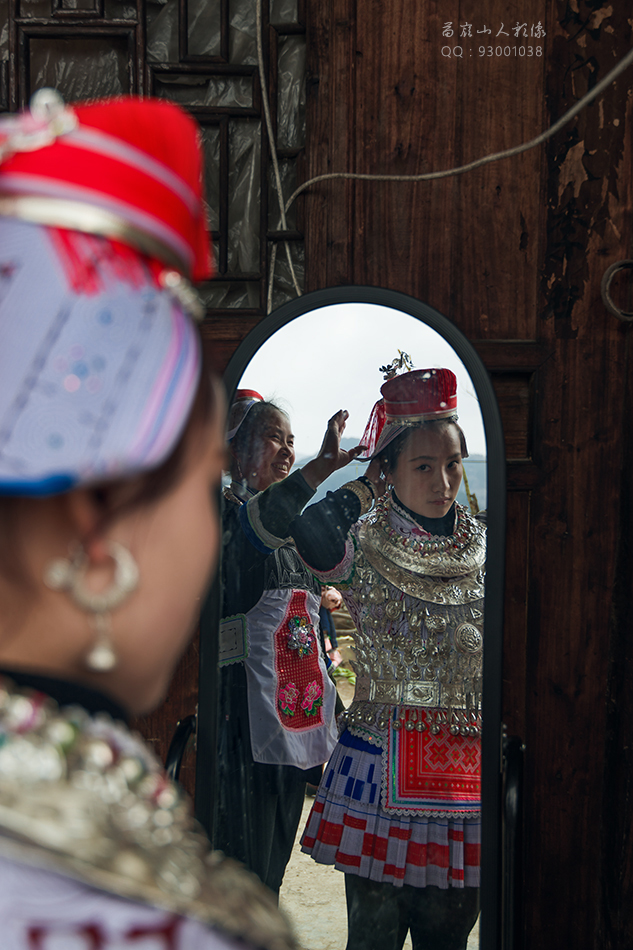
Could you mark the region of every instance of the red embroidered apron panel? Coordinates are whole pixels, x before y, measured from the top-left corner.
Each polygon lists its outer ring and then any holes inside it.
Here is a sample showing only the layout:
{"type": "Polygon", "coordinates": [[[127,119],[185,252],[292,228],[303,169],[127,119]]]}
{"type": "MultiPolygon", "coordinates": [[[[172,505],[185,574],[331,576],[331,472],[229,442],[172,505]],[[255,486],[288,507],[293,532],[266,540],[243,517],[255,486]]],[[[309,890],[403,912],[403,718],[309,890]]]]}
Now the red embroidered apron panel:
{"type": "MultiPolygon", "coordinates": [[[[481,747],[479,738],[451,734],[448,724],[443,723],[437,736],[431,733],[429,726],[431,722],[424,710],[415,714],[427,727],[422,731],[412,728],[390,729],[388,738],[385,810],[397,812],[403,810],[408,813],[436,812],[445,816],[477,814],[480,808],[481,790],[481,747]]],[[[412,711],[406,710],[404,723],[409,721],[412,711]]]]}
{"type": "Polygon", "coordinates": [[[279,719],[285,729],[302,730],[322,723],[322,709],[324,689],[323,675],[319,666],[318,633],[313,624],[307,609],[307,592],[294,590],[283,620],[274,636],[277,679],[276,707],[279,719]]]}

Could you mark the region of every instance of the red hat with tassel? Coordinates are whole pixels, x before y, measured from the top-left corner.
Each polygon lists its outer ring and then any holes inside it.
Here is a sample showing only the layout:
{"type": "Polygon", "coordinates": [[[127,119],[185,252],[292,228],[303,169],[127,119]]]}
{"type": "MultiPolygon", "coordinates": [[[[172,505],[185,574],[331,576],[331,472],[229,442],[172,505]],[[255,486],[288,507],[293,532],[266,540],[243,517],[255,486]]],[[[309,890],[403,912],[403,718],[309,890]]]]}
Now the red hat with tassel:
{"type": "Polygon", "coordinates": [[[457,420],[457,382],[455,374],[447,368],[430,368],[411,371],[388,379],[381,388],[383,398],[374,405],[361,442],[368,447],[363,457],[371,458],[378,454],[405,429],[429,421],[445,419],[457,420]]]}
{"type": "Polygon", "coordinates": [[[204,228],[200,140],[196,123],[174,103],[129,97],[67,107],[54,89],[36,92],[28,112],[0,117],[0,328],[0,418],[4,420],[0,446],[0,495],[49,495],[153,469],[168,457],[182,434],[194,400],[202,367],[199,334],[190,318],[202,319],[205,309],[187,279],[210,276],[210,244],[204,228]]]}

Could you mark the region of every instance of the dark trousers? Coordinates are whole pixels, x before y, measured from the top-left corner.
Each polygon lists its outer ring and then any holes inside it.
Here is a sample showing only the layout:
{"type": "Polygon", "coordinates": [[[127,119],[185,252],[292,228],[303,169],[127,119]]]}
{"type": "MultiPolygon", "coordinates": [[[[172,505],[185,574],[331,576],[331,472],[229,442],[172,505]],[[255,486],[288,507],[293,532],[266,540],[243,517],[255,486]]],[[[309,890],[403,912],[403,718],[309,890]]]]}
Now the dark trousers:
{"type": "Polygon", "coordinates": [[[397,887],[388,883],[379,883],[351,874],[345,874],[345,880],[348,921],[348,940],[346,950],[401,950],[407,935],[410,930],[414,950],[466,950],[468,936],[476,921],[479,910],[479,890],[475,888],[440,888],[432,886],[420,888],[405,885],[397,887]]]}

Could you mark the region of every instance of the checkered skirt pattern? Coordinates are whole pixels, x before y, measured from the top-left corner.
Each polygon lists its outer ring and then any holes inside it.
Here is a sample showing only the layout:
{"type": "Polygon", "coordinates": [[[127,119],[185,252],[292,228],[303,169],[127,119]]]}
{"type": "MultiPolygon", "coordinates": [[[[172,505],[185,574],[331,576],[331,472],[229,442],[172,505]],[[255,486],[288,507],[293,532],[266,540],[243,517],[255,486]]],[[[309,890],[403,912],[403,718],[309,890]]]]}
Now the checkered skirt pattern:
{"type": "Polygon", "coordinates": [[[331,758],[321,783],[301,841],[303,851],[310,854],[317,863],[334,865],[338,870],[398,886],[479,887],[480,819],[457,819],[393,816],[386,813],[381,806],[381,750],[344,732],[331,758]]]}

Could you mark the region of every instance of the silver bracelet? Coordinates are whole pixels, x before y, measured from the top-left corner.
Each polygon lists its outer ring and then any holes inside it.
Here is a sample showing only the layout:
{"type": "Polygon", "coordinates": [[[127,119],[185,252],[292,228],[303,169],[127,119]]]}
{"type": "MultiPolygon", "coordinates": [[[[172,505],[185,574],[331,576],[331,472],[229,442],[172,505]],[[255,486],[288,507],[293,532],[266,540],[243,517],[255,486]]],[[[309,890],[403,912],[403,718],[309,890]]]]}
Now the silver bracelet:
{"type": "Polygon", "coordinates": [[[365,514],[372,508],[374,500],[374,495],[368,486],[358,480],[354,480],[343,485],[342,489],[351,491],[359,499],[361,507],[361,515],[365,514]]]}

